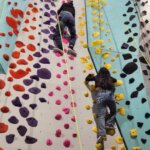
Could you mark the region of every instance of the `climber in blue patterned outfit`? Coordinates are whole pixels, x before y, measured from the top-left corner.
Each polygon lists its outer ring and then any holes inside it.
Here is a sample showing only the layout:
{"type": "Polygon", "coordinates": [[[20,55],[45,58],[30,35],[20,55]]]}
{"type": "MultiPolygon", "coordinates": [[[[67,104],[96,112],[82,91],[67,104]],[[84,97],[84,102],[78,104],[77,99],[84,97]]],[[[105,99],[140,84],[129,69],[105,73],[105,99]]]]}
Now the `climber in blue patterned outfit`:
{"type": "Polygon", "coordinates": [[[91,81],[94,81],[95,83],[95,90],[91,93],[94,94],[93,110],[96,115],[96,123],[99,130],[98,136],[97,143],[101,142],[104,140],[106,140],[106,129],[114,129],[115,120],[116,112],[116,104],[114,98],[114,93],[115,89],[114,84],[117,80],[115,78],[111,77],[110,73],[105,67],[101,67],[97,75],[95,76],[92,74],[90,74],[86,77],[85,82],[88,87],[89,85],[87,84],[91,81]],[[107,110],[107,106],[109,109],[109,113],[106,119],[107,110]]]}
{"type": "Polygon", "coordinates": [[[60,34],[60,30],[61,28],[61,32],[62,36],[66,27],[68,28],[70,34],[69,41],[68,54],[73,54],[71,55],[75,56],[77,55],[75,51],[74,52],[74,47],[76,40],[76,36],[75,19],[75,9],[73,4],[73,0],[67,0],[67,3],[63,3],[59,10],[57,11],[59,18],[59,24],[56,25],[56,30],[54,36],[54,43],[56,47],[55,49],[54,47],[54,52],[59,52],[62,56],[63,54],[63,48],[60,34]],[[60,28],[59,26],[60,24],[60,28]]]}

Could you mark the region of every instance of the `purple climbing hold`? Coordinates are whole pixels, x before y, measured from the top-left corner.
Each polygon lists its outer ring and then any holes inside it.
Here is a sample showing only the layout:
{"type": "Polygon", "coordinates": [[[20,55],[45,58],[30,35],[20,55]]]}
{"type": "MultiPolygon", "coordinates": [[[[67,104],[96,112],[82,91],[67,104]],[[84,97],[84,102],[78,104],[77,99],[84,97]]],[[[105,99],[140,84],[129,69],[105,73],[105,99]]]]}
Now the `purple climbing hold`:
{"type": "Polygon", "coordinates": [[[51,18],[50,19],[51,24],[52,23],[56,23],[55,19],[51,18]]]}
{"type": "Polygon", "coordinates": [[[15,136],[14,134],[10,134],[6,136],[6,142],[10,144],[13,143],[15,136]]]}
{"type": "Polygon", "coordinates": [[[37,104],[30,104],[29,106],[34,110],[37,106],[37,104]]]}
{"type": "Polygon", "coordinates": [[[46,84],[44,83],[42,83],[41,86],[41,88],[46,88],[46,84]]]}
{"type": "Polygon", "coordinates": [[[36,127],[38,123],[38,122],[35,118],[31,117],[26,119],[29,126],[34,127],[36,127]]]}
{"type": "Polygon", "coordinates": [[[36,57],[41,57],[42,56],[40,52],[36,52],[32,55],[36,57]]]}
{"type": "Polygon", "coordinates": [[[29,113],[29,110],[25,107],[21,107],[19,110],[21,116],[25,118],[28,117],[29,113]]]}
{"type": "Polygon", "coordinates": [[[40,68],[42,66],[38,63],[36,63],[32,66],[35,68],[40,68]]]}
{"type": "Polygon", "coordinates": [[[54,35],[52,34],[51,34],[47,37],[49,37],[49,39],[53,40],[54,39],[54,35]]]}
{"type": "Polygon", "coordinates": [[[51,50],[53,50],[54,46],[52,45],[48,45],[48,48],[51,50]]]}
{"type": "Polygon", "coordinates": [[[50,10],[50,8],[48,4],[45,4],[45,8],[48,10],[50,10]]]}
{"type": "Polygon", "coordinates": [[[37,70],[37,74],[40,78],[45,79],[50,79],[51,77],[51,72],[46,68],[42,68],[37,70]]]}
{"type": "Polygon", "coordinates": [[[37,94],[38,94],[42,91],[40,89],[36,87],[33,87],[28,90],[30,93],[37,94]]]}
{"type": "Polygon", "coordinates": [[[55,33],[56,30],[54,26],[51,26],[50,29],[51,32],[55,33]]]}
{"type": "Polygon", "coordinates": [[[50,12],[51,15],[55,15],[56,16],[57,15],[56,11],[52,10],[50,12]]]}
{"type": "Polygon", "coordinates": [[[49,17],[50,17],[50,15],[47,11],[46,13],[45,11],[44,16],[49,17]]]}
{"type": "Polygon", "coordinates": [[[51,32],[47,29],[43,29],[42,32],[42,33],[49,34],[51,32]]]}
{"type": "Polygon", "coordinates": [[[28,100],[29,98],[29,94],[23,94],[22,97],[23,99],[28,100]]]}
{"type": "Polygon", "coordinates": [[[26,86],[28,86],[32,84],[33,82],[33,80],[29,79],[24,79],[23,82],[26,86]]]}
{"type": "Polygon", "coordinates": [[[44,44],[45,43],[48,43],[48,39],[43,39],[44,44]]]}
{"type": "Polygon", "coordinates": [[[8,120],[9,122],[13,124],[17,124],[19,121],[15,116],[11,116],[8,120]]]}
{"type": "Polygon", "coordinates": [[[16,97],[13,101],[12,99],[12,104],[17,107],[21,107],[22,105],[20,101],[19,97],[16,97]]]}
{"type": "Polygon", "coordinates": [[[28,129],[24,126],[20,125],[17,129],[17,130],[20,135],[20,136],[24,136],[26,134],[27,130],[28,129]]]}
{"type": "Polygon", "coordinates": [[[39,77],[37,75],[33,75],[29,77],[32,79],[35,79],[33,80],[39,81],[39,77]]]}
{"type": "Polygon", "coordinates": [[[40,63],[45,64],[50,64],[50,62],[48,58],[43,57],[43,58],[39,60],[40,63]]]}
{"type": "Polygon", "coordinates": [[[50,25],[51,22],[50,19],[46,21],[42,24],[50,25]]]}
{"type": "Polygon", "coordinates": [[[48,50],[44,48],[41,49],[42,53],[49,53],[49,50],[48,50]]]}
{"type": "Polygon", "coordinates": [[[41,97],[40,99],[39,97],[40,102],[43,103],[47,102],[47,100],[46,99],[41,97]]]}
{"type": "Polygon", "coordinates": [[[33,144],[37,142],[37,139],[30,136],[26,136],[25,141],[27,144],[33,144]]]}

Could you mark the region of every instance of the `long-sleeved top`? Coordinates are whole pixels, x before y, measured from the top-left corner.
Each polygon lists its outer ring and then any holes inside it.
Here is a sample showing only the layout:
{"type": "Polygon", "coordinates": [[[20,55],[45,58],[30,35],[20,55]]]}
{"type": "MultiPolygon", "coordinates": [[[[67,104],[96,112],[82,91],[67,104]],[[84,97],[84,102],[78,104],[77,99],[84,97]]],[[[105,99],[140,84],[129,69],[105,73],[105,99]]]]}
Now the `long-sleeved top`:
{"type": "Polygon", "coordinates": [[[75,16],[75,9],[73,3],[72,2],[70,3],[64,3],[57,12],[58,14],[59,15],[61,11],[66,11],[70,12],[73,16],[74,18],[75,16]]]}
{"type": "MultiPolygon", "coordinates": [[[[85,78],[86,82],[93,81],[95,82],[95,88],[99,87],[100,88],[103,90],[114,90],[114,86],[112,86],[112,83],[110,86],[109,84],[105,85],[101,85],[99,81],[99,77],[96,75],[95,77],[93,74],[89,74],[86,78],[86,80],[85,78]]],[[[114,85],[114,83],[118,81],[114,78],[112,77],[109,78],[113,81],[111,81],[114,85]]]]}

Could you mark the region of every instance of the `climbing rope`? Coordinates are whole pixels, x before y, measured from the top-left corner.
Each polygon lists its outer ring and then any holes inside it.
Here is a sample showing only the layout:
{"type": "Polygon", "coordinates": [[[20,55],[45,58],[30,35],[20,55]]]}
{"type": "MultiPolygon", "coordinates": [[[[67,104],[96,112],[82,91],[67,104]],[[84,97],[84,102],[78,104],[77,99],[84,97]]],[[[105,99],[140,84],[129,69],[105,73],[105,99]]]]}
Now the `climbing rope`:
{"type": "MultiPolygon", "coordinates": [[[[65,62],[67,71],[68,82],[69,84],[68,83],[70,91],[71,100],[73,103],[73,107],[72,105],[74,116],[75,116],[75,120],[76,128],[78,136],[77,135],[79,144],[80,150],[84,149],[82,148],[82,144],[80,136],[81,135],[80,132],[78,124],[77,114],[76,110],[74,106],[74,103],[75,101],[71,91],[72,91],[72,85],[70,80],[68,79],[70,78],[69,69],[68,62],[66,61],[66,63],[65,62]]],[[[64,51],[64,45],[62,39],[63,35],[62,37],[62,31],[61,30],[59,17],[57,13],[56,12],[56,16],[58,23],[59,31],[61,39],[62,46],[63,48],[63,53],[64,51]]],[[[66,60],[68,60],[67,59],[67,55],[68,54],[64,53],[65,59],[66,60]]]]}

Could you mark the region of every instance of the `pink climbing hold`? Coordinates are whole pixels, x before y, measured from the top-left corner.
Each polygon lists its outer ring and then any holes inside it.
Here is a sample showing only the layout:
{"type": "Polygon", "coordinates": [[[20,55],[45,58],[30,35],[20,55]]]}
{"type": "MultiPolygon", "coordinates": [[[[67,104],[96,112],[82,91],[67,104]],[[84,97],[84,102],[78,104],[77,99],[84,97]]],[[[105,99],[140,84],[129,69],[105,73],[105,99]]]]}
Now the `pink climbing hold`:
{"type": "Polygon", "coordinates": [[[71,107],[76,107],[77,106],[76,102],[71,102],[71,107]]]}
{"type": "Polygon", "coordinates": [[[75,116],[72,116],[71,119],[74,123],[75,121],[76,123],[75,116]]]}
{"type": "Polygon", "coordinates": [[[62,42],[65,44],[68,44],[68,40],[66,38],[62,38],[62,42]]]}
{"type": "Polygon", "coordinates": [[[53,144],[51,139],[47,139],[46,143],[49,147],[50,146],[53,144]]]}
{"type": "Polygon", "coordinates": [[[61,67],[61,63],[57,63],[57,66],[60,67],[61,67]]]}
{"type": "Polygon", "coordinates": [[[72,137],[76,138],[77,137],[77,133],[74,133],[73,132],[72,137]]]}
{"type": "Polygon", "coordinates": [[[69,108],[63,108],[62,110],[65,114],[69,114],[70,110],[69,108]]]}
{"type": "Polygon", "coordinates": [[[61,91],[61,87],[59,85],[58,87],[57,85],[56,90],[61,91]]]}
{"type": "Polygon", "coordinates": [[[61,76],[62,75],[58,74],[57,73],[56,78],[61,78],[61,76]]]}
{"type": "Polygon", "coordinates": [[[65,81],[62,83],[66,86],[69,84],[67,83],[69,82],[65,81]]]}
{"type": "Polygon", "coordinates": [[[76,80],[75,79],[75,77],[70,77],[69,79],[72,81],[76,80]]]}
{"type": "Polygon", "coordinates": [[[48,93],[49,96],[53,96],[54,94],[52,91],[48,93]]]}
{"type": "Polygon", "coordinates": [[[64,64],[67,63],[67,60],[63,59],[62,60],[62,61],[64,64]]]}
{"type": "Polygon", "coordinates": [[[66,147],[70,147],[71,143],[70,140],[66,140],[68,139],[64,140],[63,145],[66,147]]]}
{"type": "Polygon", "coordinates": [[[58,57],[59,57],[62,55],[58,52],[54,54],[58,57]]]}
{"type": "Polygon", "coordinates": [[[61,105],[61,99],[60,101],[59,99],[55,101],[56,106],[57,105],[61,105]]]}
{"type": "Polygon", "coordinates": [[[68,99],[68,95],[66,93],[64,96],[65,99],[68,99]]]}
{"type": "Polygon", "coordinates": [[[65,123],[64,126],[65,129],[69,129],[69,124],[67,123],[65,123]]]}
{"type": "Polygon", "coordinates": [[[68,57],[70,60],[74,60],[74,56],[70,56],[68,57]]]}
{"type": "Polygon", "coordinates": [[[63,70],[63,74],[67,74],[67,70],[63,70]]]}
{"type": "Polygon", "coordinates": [[[72,66],[69,68],[72,70],[75,68],[72,66]]]}
{"type": "Polygon", "coordinates": [[[57,129],[55,135],[56,137],[60,137],[62,133],[61,130],[62,129],[57,129]]]}
{"type": "Polygon", "coordinates": [[[56,120],[61,120],[62,118],[61,114],[57,114],[55,117],[56,120]]]}
{"type": "Polygon", "coordinates": [[[75,94],[75,90],[73,88],[71,91],[71,94],[75,94]]]}

